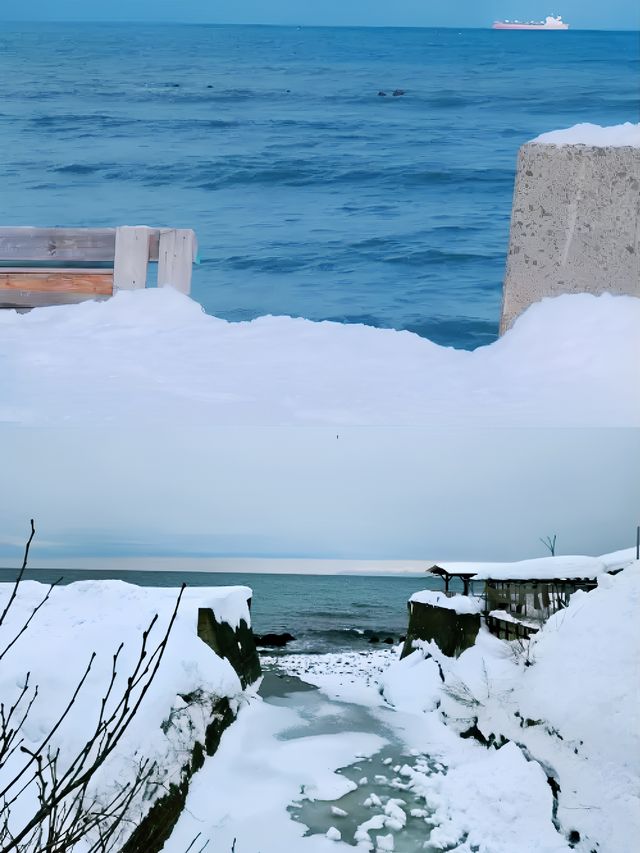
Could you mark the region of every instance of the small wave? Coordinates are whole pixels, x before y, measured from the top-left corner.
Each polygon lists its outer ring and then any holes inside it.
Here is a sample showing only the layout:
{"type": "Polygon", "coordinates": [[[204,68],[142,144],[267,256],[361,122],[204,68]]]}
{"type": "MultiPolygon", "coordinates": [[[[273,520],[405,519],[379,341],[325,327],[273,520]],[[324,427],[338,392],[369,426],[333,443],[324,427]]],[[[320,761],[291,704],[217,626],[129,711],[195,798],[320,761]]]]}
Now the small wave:
{"type": "Polygon", "coordinates": [[[97,165],[74,163],[65,165],[53,168],[53,171],[60,174],[83,175],[94,174],[102,170],[104,167],[97,165]]]}

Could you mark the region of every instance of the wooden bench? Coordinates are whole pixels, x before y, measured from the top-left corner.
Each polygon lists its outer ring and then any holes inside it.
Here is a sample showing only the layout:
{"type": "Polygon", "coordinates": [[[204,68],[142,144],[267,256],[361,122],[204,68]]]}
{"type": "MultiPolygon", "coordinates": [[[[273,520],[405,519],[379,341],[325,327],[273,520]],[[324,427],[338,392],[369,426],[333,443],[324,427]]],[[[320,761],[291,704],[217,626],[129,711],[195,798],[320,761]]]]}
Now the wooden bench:
{"type": "Polygon", "coordinates": [[[197,244],[194,232],[189,229],[150,228],[146,226],[122,226],[114,228],[58,228],[0,227],[0,308],[27,308],[79,302],[90,299],[107,299],[119,290],[146,288],[148,262],[158,262],[157,286],[170,285],[188,295],[190,291],[192,264],[196,260],[197,244]]]}

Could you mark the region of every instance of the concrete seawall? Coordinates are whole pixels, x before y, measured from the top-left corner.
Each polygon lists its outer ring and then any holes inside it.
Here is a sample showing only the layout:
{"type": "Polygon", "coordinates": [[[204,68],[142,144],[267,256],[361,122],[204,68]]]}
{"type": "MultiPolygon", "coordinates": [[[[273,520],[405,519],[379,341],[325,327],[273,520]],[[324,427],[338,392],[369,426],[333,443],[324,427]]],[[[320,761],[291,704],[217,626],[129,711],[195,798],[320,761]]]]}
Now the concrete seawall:
{"type": "Polygon", "coordinates": [[[640,297],[640,147],[600,147],[572,144],[559,145],[532,142],[520,148],[514,194],[500,328],[503,334],[527,307],[543,298],[578,292],[624,294],[640,297]]]}

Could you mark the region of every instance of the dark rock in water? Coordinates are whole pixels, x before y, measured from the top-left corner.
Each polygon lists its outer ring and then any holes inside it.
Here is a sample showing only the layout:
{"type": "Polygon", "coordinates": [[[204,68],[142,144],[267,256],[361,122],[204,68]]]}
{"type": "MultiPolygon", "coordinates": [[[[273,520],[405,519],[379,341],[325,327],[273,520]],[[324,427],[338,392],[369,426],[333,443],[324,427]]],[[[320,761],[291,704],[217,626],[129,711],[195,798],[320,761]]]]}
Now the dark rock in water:
{"type": "Polygon", "coordinates": [[[399,642],[400,642],[404,643],[406,639],[406,635],[403,635],[399,637],[399,642]]]}
{"type": "Polygon", "coordinates": [[[280,634],[270,633],[260,636],[255,636],[255,642],[257,646],[264,647],[280,647],[284,646],[289,642],[295,640],[295,637],[289,633],[285,632],[280,634]]]}
{"type": "Polygon", "coordinates": [[[399,89],[394,90],[392,94],[394,98],[395,97],[401,96],[405,94],[405,90],[399,89]]]}
{"type": "Polygon", "coordinates": [[[574,829],[569,832],[568,839],[569,844],[572,845],[579,843],[581,839],[581,835],[578,831],[574,829]]]}
{"type": "Polygon", "coordinates": [[[376,94],[380,97],[386,97],[387,95],[387,93],[381,90],[376,94]]]}
{"type": "Polygon", "coordinates": [[[385,644],[393,645],[394,641],[392,637],[386,637],[381,641],[385,644]]]}
{"type": "Polygon", "coordinates": [[[213,87],[213,85],[212,84],[208,84],[206,88],[208,89],[212,89],[213,87]]]}
{"type": "Polygon", "coordinates": [[[380,637],[376,635],[371,635],[368,640],[369,643],[379,643],[380,641],[380,637]]]}

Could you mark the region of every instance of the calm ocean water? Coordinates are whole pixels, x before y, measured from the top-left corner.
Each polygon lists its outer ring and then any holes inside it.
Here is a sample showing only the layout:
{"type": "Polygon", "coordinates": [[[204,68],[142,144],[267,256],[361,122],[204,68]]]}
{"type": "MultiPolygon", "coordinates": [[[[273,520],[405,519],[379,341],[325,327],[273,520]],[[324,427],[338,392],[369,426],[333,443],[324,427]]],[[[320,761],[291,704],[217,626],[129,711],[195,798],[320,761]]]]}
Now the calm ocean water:
{"type": "Polygon", "coordinates": [[[103,25],[4,25],[0,37],[0,139],[1,221],[13,224],[169,224],[197,229],[203,260],[194,277],[194,295],[209,312],[236,321],[271,312],[408,329],[444,344],[474,348],[496,336],[517,146],[541,132],[587,120],[604,125],[638,119],[637,84],[639,49],[636,33],[572,32],[560,33],[435,30],[103,25]]]}
{"type": "MultiPolygon", "coordinates": [[[[162,571],[119,571],[63,569],[46,570],[34,569],[27,572],[26,578],[51,583],[62,577],[64,583],[88,579],[114,578],[144,586],[179,587],[184,580],[189,586],[213,586],[246,585],[253,589],[252,622],[257,634],[288,631],[296,637],[296,642],[288,645],[285,651],[310,653],[372,648],[368,637],[373,634],[383,639],[390,635],[397,642],[407,629],[407,602],[412,593],[425,588],[441,588],[441,581],[423,576],[372,576],[186,572],[162,571]]],[[[0,583],[14,581],[16,570],[0,568],[0,583]]]]}

